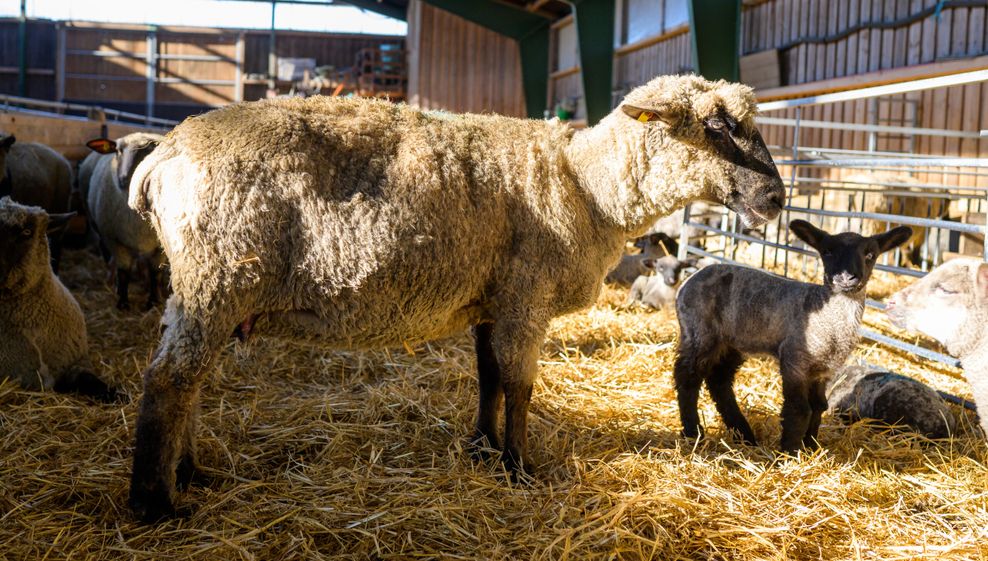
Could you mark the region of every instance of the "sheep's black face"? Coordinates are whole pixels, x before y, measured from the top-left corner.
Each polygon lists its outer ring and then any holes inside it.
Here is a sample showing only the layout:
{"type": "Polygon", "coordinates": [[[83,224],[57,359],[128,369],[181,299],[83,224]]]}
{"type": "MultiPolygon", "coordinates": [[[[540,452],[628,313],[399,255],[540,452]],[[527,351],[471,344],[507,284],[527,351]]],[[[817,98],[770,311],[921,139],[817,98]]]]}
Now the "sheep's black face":
{"type": "Polygon", "coordinates": [[[6,176],[6,159],[11,147],[16,141],[15,137],[12,135],[0,135],[0,181],[3,181],[6,176]]]}
{"type": "Polygon", "coordinates": [[[753,228],[778,216],[784,204],[785,192],[782,180],[771,156],[759,132],[753,127],[746,131],[725,111],[721,110],[704,120],[703,125],[706,139],[725,165],[725,179],[729,187],[723,202],[740,216],[747,227],[753,228]]]}
{"type": "Polygon", "coordinates": [[[867,237],[849,232],[831,235],[802,220],[795,220],[790,223],[790,229],[801,239],[818,251],[824,266],[824,284],[835,293],[851,294],[863,291],[869,279],[879,255],[904,243],[910,239],[912,232],[910,228],[903,226],[878,235],[867,237]]]}
{"type": "Polygon", "coordinates": [[[152,141],[147,141],[139,143],[129,143],[122,140],[117,146],[117,174],[118,184],[121,190],[128,191],[130,182],[134,172],[143,159],[148,155],[156,148],[157,144],[152,141]]]}

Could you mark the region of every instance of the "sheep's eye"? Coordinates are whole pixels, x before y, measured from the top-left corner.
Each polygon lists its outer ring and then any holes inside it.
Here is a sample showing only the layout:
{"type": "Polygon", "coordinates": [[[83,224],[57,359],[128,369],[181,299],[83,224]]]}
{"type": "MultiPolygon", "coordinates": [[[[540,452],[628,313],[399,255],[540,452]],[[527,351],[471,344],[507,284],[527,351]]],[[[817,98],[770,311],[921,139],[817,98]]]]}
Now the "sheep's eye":
{"type": "Polygon", "coordinates": [[[956,294],[956,291],[951,289],[941,284],[935,288],[937,294],[944,295],[956,294]]]}
{"type": "Polygon", "coordinates": [[[707,128],[715,132],[722,133],[727,132],[729,128],[728,123],[723,120],[719,118],[709,118],[705,123],[707,128]]]}
{"type": "Polygon", "coordinates": [[[31,228],[26,228],[21,231],[21,235],[23,238],[27,238],[33,236],[33,232],[31,228]]]}
{"type": "Polygon", "coordinates": [[[874,260],[875,258],[875,254],[872,252],[868,252],[865,256],[867,260],[874,260]]]}

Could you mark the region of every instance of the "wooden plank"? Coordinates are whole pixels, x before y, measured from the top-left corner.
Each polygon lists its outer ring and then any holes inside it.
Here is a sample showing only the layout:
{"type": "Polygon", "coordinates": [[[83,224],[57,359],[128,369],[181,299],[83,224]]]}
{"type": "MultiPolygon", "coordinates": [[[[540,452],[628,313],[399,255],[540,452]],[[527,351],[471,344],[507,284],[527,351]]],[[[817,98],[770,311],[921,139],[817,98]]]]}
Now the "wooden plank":
{"type": "MultiPolygon", "coordinates": [[[[847,56],[845,70],[841,76],[852,75],[858,73],[858,57],[859,39],[862,33],[858,32],[853,34],[848,37],[846,42],[847,48],[847,56]]],[[[848,12],[848,20],[847,24],[850,28],[856,25],[860,22],[860,7],[859,0],[850,0],[848,12]]]]}
{"type": "Polygon", "coordinates": [[[772,88],[781,86],[781,77],[779,52],[775,49],[770,49],[750,55],[740,57],[739,62],[741,81],[755,88],[772,88]]]}
{"type": "Polygon", "coordinates": [[[967,42],[968,18],[969,10],[965,8],[954,8],[952,18],[952,29],[950,55],[955,56],[962,56],[967,54],[967,42]]]}

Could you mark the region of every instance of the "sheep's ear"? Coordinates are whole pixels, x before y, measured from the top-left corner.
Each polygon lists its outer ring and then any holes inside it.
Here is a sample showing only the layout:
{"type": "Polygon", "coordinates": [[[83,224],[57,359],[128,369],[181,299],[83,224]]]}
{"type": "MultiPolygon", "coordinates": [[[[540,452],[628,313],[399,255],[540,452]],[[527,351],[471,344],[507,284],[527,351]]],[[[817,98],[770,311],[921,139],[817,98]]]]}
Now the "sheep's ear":
{"type": "Polygon", "coordinates": [[[103,154],[108,154],[116,152],[117,145],[115,141],[104,138],[90,139],[86,144],[86,146],[96,153],[103,154]]]}
{"type": "Polygon", "coordinates": [[[677,121],[675,113],[667,108],[644,108],[625,103],[620,106],[623,113],[635,120],[644,123],[660,122],[668,126],[674,125],[677,121]]]}
{"type": "Polygon", "coordinates": [[[694,257],[692,258],[688,258],[681,261],[681,268],[693,268],[697,267],[698,259],[694,257]]]}
{"type": "Polygon", "coordinates": [[[47,231],[49,235],[57,233],[63,230],[67,226],[69,222],[76,214],[75,212],[68,212],[70,213],[58,214],[50,214],[48,218],[47,231]]]}
{"type": "Polygon", "coordinates": [[[4,136],[0,141],[0,150],[6,151],[10,149],[12,145],[17,141],[14,135],[4,136]]]}
{"type": "Polygon", "coordinates": [[[988,263],[981,263],[976,272],[975,282],[976,288],[976,296],[980,302],[988,301],[988,263]]]}
{"type": "Polygon", "coordinates": [[[831,237],[828,233],[814,226],[806,221],[797,219],[790,222],[789,226],[791,231],[799,238],[811,246],[818,249],[831,237]]]}
{"type": "Polygon", "coordinates": [[[907,226],[900,226],[886,232],[871,237],[879,243],[880,252],[886,252],[905,243],[911,238],[913,233],[911,228],[907,226]]]}
{"type": "Polygon", "coordinates": [[[643,260],[642,261],[642,265],[647,268],[650,269],[654,270],[655,269],[656,261],[655,259],[645,259],[643,260]]]}

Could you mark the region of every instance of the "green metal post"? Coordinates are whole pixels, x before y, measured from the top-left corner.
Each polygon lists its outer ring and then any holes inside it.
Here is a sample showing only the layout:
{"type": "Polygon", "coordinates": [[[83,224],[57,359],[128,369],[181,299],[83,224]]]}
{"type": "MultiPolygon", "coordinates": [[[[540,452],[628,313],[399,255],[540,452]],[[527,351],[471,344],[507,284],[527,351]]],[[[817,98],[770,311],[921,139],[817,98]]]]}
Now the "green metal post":
{"type": "Polygon", "coordinates": [[[694,66],[698,74],[710,80],[722,79],[735,82],[739,80],[740,25],[741,17],[741,0],[690,0],[688,4],[692,39],[694,66]]]}
{"type": "Polygon", "coordinates": [[[543,118],[546,107],[548,87],[549,57],[549,38],[550,34],[549,25],[546,24],[518,41],[521,61],[523,85],[527,114],[529,118],[538,119],[543,118]]]}
{"type": "Polygon", "coordinates": [[[398,7],[375,0],[344,0],[344,3],[351,5],[358,8],[370,11],[395,19],[403,21],[407,21],[407,9],[398,7]]]}
{"type": "Polygon", "coordinates": [[[18,74],[17,87],[18,95],[22,97],[26,97],[27,89],[27,62],[26,58],[27,40],[27,33],[26,24],[27,20],[26,13],[26,0],[21,0],[18,27],[18,74]]]}
{"type": "Polygon", "coordinates": [[[611,100],[613,85],[614,38],[615,14],[615,0],[574,0],[575,22],[579,49],[580,63],[588,125],[594,125],[611,111],[611,100]]]}

